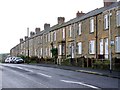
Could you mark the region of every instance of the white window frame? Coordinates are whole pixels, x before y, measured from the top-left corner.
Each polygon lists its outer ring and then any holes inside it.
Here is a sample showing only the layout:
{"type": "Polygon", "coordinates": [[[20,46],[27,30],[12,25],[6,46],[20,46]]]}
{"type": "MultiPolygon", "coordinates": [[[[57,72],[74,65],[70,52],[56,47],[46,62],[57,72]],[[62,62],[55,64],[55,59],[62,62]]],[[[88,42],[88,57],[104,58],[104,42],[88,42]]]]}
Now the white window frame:
{"type": "Polygon", "coordinates": [[[94,31],[94,18],[91,18],[90,21],[90,33],[93,33],[94,31]]]}
{"type": "Polygon", "coordinates": [[[81,35],[82,34],[82,30],[81,32],[82,28],[82,23],[79,23],[78,35],[81,35]]]}
{"type": "Polygon", "coordinates": [[[42,48],[40,49],[41,53],[40,53],[42,57],[42,48]]]}
{"type": "Polygon", "coordinates": [[[65,28],[63,28],[62,33],[62,38],[65,39],[65,28]]]}
{"type": "Polygon", "coordinates": [[[46,47],[46,57],[48,55],[48,51],[46,47]]]}
{"type": "Polygon", "coordinates": [[[104,28],[105,30],[109,28],[109,15],[107,14],[105,15],[104,16],[104,28]]]}
{"type": "Polygon", "coordinates": [[[69,31],[69,37],[72,37],[72,26],[70,24],[69,31]]]}
{"type": "Polygon", "coordinates": [[[120,25],[120,10],[116,12],[116,22],[118,28],[120,25]]]}
{"type": "Polygon", "coordinates": [[[56,31],[54,31],[53,34],[53,41],[56,41],[56,31]]]}
{"type": "Polygon", "coordinates": [[[79,42],[78,45],[78,54],[82,54],[82,42],[79,42]]]}
{"type": "Polygon", "coordinates": [[[53,33],[52,31],[50,37],[51,35],[50,39],[51,37],[51,42],[53,42],[53,33]]]}
{"type": "Polygon", "coordinates": [[[62,45],[60,43],[59,48],[59,55],[62,55],[62,45]]]}
{"type": "Polygon", "coordinates": [[[48,42],[50,42],[50,33],[48,33],[48,42]]]}
{"type": "Polygon", "coordinates": [[[120,53],[120,36],[119,36],[115,38],[115,51],[116,53],[120,53]]]}
{"type": "Polygon", "coordinates": [[[51,56],[51,47],[49,47],[49,56],[51,56]]]}
{"type": "Polygon", "coordinates": [[[103,39],[100,39],[100,55],[103,55],[103,39]]]}
{"type": "Polygon", "coordinates": [[[95,40],[91,40],[90,42],[89,40],[89,54],[95,54],[95,40]]]}

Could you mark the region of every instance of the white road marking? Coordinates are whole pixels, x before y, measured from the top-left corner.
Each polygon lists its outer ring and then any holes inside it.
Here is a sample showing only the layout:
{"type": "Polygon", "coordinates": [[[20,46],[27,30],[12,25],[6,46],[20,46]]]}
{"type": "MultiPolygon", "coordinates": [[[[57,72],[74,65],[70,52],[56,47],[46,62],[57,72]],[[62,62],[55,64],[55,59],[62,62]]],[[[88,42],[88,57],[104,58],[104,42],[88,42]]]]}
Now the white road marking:
{"type": "Polygon", "coordinates": [[[50,88],[44,84],[32,79],[28,77],[21,73],[16,72],[18,71],[10,70],[13,72],[29,80],[40,85],[44,86],[46,88],[50,88]]]}
{"type": "Polygon", "coordinates": [[[42,73],[37,73],[37,74],[50,78],[53,77],[42,73]]]}
{"type": "Polygon", "coordinates": [[[30,72],[32,72],[34,71],[27,69],[23,69],[30,72]]]}
{"type": "Polygon", "coordinates": [[[99,90],[101,90],[101,89],[95,86],[87,84],[80,82],[70,81],[64,80],[60,80],[60,81],[68,83],[78,84],[86,86],[92,88],[99,90]]]}
{"type": "Polygon", "coordinates": [[[16,68],[20,69],[24,69],[21,67],[16,67],[16,68]]]}

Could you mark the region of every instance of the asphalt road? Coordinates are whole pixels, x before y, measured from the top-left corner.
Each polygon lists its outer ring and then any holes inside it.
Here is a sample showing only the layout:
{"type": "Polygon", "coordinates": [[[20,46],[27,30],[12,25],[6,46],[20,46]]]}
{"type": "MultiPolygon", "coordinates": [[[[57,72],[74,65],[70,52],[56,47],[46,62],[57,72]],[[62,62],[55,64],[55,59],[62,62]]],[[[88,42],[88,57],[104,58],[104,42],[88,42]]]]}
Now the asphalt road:
{"type": "Polygon", "coordinates": [[[114,88],[112,89],[118,88],[118,85],[119,79],[107,77],[95,75],[84,73],[78,72],[67,70],[59,69],[57,68],[45,67],[33,65],[17,64],[2,64],[0,67],[0,71],[2,74],[2,80],[0,80],[2,83],[2,88],[87,88],[91,89],[98,90],[102,88],[114,88]]]}

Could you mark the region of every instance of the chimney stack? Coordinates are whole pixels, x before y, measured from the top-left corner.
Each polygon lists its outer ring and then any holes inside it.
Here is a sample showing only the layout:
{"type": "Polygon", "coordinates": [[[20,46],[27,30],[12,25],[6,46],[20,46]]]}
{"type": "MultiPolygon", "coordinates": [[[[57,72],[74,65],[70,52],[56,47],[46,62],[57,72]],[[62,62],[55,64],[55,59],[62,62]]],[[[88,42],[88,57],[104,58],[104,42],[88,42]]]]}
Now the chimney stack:
{"type": "Polygon", "coordinates": [[[23,38],[21,38],[20,41],[21,44],[23,42],[23,38]]]}
{"type": "Polygon", "coordinates": [[[34,36],[36,34],[34,32],[30,32],[30,37],[34,36]]]}
{"type": "Polygon", "coordinates": [[[44,26],[44,30],[50,30],[50,24],[45,23],[44,26]]]}
{"type": "Polygon", "coordinates": [[[81,12],[83,11],[79,12],[79,10],[76,14],[76,17],[80,17],[84,15],[86,13],[81,12]]]}
{"type": "Polygon", "coordinates": [[[116,2],[118,1],[116,0],[104,0],[104,7],[107,7],[111,5],[116,2]]]}
{"type": "Polygon", "coordinates": [[[40,28],[36,28],[35,30],[36,34],[40,33],[40,28]]]}
{"type": "Polygon", "coordinates": [[[58,24],[63,24],[65,20],[65,18],[63,17],[58,17],[58,24]]]}

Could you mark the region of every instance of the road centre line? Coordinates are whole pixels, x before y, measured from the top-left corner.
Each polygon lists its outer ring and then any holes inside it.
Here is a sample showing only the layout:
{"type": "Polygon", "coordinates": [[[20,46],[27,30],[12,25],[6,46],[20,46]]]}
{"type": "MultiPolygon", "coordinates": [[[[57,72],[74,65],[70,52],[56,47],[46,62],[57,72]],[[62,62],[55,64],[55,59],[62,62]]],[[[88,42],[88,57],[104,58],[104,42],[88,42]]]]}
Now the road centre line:
{"type": "Polygon", "coordinates": [[[20,69],[24,69],[21,67],[16,67],[16,68],[20,69]]]}
{"type": "MultiPolygon", "coordinates": [[[[37,73],[37,74],[50,78],[53,77],[42,73],[37,73]]],[[[25,70],[26,71],[33,72],[33,70],[25,69],[21,67],[16,67],[16,68],[25,70]]]]}
{"type": "Polygon", "coordinates": [[[50,78],[53,77],[42,73],[37,73],[37,74],[50,78]]]}
{"type": "MultiPolygon", "coordinates": [[[[36,81],[28,77],[21,73],[19,73],[19,75],[33,82],[43,86],[46,88],[50,88],[49,87],[42,83],[36,81]]],[[[11,69],[12,72],[17,73],[19,72],[12,70],[11,69]]]]}
{"type": "Polygon", "coordinates": [[[97,90],[101,90],[101,89],[95,86],[83,83],[84,82],[78,82],[65,80],[60,80],[60,81],[68,83],[78,84],[86,86],[97,90]]]}
{"type": "Polygon", "coordinates": [[[98,74],[102,75],[102,73],[90,71],[82,70],[75,70],[77,71],[89,73],[98,74]]]}
{"type": "Polygon", "coordinates": [[[30,72],[32,72],[34,71],[27,69],[23,69],[30,72]]]}

